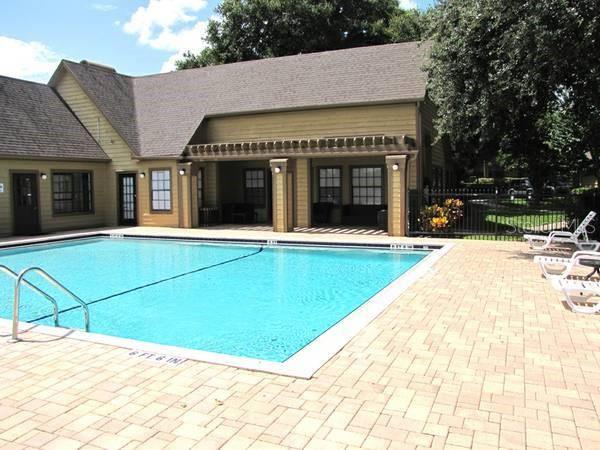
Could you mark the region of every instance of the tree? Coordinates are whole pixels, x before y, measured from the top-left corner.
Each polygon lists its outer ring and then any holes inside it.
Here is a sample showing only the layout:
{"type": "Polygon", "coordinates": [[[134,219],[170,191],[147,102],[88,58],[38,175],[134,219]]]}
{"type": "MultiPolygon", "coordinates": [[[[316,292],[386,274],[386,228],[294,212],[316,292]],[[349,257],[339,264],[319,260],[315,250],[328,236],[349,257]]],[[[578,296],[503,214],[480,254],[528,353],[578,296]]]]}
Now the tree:
{"type": "Polygon", "coordinates": [[[400,9],[396,0],[225,0],[216,8],[220,18],[209,22],[206,39],[208,46],[200,54],[185,53],[183,59],[176,62],[177,70],[210,65],[313,52],[419,39],[422,32],[421,16],[417,11],[406,12],[400,9]]]}
{"type": "Polygon", "coordinates": [[[405,10],[399,9],[396,14],[392,17],[388,29],[389,41],[393,43],[405,42],[422,40],[426,35],[427,23],[429,16],[428,12],[422,12],[416,9],[410,10],[405,10]]]}
{"type": "Polygon", "coordinates": [[[572,51],[566,54],[568,73],[566,84],[569,88],[572,100],[570,108],[579,128],[579,144],[576,150],[576,155],[583,164],[583,168],[589,168],[600,181],[600,3],[596,0],[579,0],[571,11],[570,19],[572,20],[572,51]]]}
{"type": "Polygon", "coordinates": [[[547,175],[559,169],[557,150],[565,154],[564,147],[573,147],[568,153],[583,153],[585,139],[580,136],[586,127],[583,123],[590,112],[598,109],[598,96],[593,97],[598,84],[599,56],[598,23],[600,3],[595,0],[514,0],[503,2],[492,0],[442,0],[432,13],[431,29],[434,42],[429,66],[430,94],[439,108],[438,125],[456,155],[464,161],[466,152],[471,159],[504,159],[525,166],[539,189],[547,175]],[[568,135],[552,127],[564,127],[567,119],[579,125],[568,135]],[[557,143],[559,136],[569,142],[557,143]]]}

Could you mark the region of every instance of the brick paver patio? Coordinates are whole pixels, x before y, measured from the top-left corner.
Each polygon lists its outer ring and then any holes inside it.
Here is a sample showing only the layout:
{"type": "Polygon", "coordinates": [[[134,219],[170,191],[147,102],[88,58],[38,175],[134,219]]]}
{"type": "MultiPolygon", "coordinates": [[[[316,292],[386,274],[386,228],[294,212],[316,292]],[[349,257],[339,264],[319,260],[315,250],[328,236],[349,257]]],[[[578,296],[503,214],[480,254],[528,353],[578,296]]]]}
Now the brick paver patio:
{"type": "Polygon", "coordinates": [[[199,448],[310,448],[322,450],[349,448],[383,449],[388,448],[600,448],[600,317],[577,315],[564,308],[559,294],[540,275],[523,243],[458,242],[425,278],[416,283],[308,381],[191,361],[174,367],[129,356],[126,349],[29,332],[23,335],[24,342],[8,345],[5,331],[0,344],[0,448],[24,448],[71,449],[78,448],[199,448]]]}

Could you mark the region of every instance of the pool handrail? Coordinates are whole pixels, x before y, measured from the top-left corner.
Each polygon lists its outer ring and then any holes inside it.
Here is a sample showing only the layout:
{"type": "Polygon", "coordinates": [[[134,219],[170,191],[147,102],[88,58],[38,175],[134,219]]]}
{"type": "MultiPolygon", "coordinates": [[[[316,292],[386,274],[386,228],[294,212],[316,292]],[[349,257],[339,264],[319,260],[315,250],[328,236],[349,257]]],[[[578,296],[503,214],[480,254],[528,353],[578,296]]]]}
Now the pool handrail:
{"type": "Polygon", "coordinates": [[[87,304],[76,295],[43,269],[39,267],[29,267],[20,272],[16,281],[15,286],[13,308],[12,339],[14,341],[18,340],[19,305],[20,299],[20,290],[21,282],[25,282],[24,277],[27,274],[31,272],[36,272],[53,285],[61,290],[68,295],[82,307],[84,313],[85,331],[89,331],[89,309],[87,304]]]}
{"type": "MultiPolygon", "coordinates": [[[[55,299],[45,292],[27,280],[23,280],[23,283],[35,292],[39,294],[46,299],[52,303],[53,307],[53,317],[55,326],[59,326],[58,315],[58,305],[55,299]]],[[[18,279],[18,274],[11,269],[5,265],[0,265],[0,271],[8,275],[14,279],[18,279]]]]}

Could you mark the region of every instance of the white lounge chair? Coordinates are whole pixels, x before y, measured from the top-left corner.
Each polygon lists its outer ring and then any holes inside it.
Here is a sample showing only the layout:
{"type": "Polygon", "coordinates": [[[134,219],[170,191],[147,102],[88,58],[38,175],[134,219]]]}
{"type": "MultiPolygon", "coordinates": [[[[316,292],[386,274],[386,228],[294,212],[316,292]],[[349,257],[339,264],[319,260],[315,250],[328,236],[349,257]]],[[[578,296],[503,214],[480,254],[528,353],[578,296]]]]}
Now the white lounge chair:
{"type": "Polygon", "coordinates": [[[550,279],[560,279],[565,278],[572,272],[575,267],[580,267],[582,266],[595,268],[588,276],[588,278],[599,271],[600,265],[600,252],[590,251],[577,251],[569,258],[545,256],[535,256],[533,261],[539,264],[545,278],[550,279]],[[559,269],[557,271],[548,271],[553,268],[559,269]]]}
{"type": "Polygon", "coordinates": [[[573,232],[563,231],[554,231],[547,235],[523,235],[524,239],[528,241],[530,248],[537,250],[544,250],[557,245],[572,244],[581,250],[586,250],[597,251],[600,247],[600,242],[589,240],[587,233],[587,227],[597,214],[593,211],[590,212],[573,232]]]}
{"type": "Polygon", "coordinates": [[[557,280],[555,279],[556,287],[561,289],[565,295],[565,299],[572,311],[585,314],[594,314],[600,312],[600,302],[589,302],[590,299],[594,297],[600,297],[600,282],[596,281],[565,279],[557,280]],[[575,301],[573,297],[578,297],[580,301],[575,301]]]}

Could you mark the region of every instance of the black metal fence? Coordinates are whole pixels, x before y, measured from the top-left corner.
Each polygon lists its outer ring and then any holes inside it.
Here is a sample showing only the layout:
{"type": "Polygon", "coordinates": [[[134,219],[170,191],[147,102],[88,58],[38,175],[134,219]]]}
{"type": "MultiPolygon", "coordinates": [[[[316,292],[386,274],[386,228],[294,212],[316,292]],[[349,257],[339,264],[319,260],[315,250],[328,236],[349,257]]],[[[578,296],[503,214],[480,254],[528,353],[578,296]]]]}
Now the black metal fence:
{"type": "Polygon", "coordinates": [[[513,240],[521,239],[525,233],[546,233],[553,230],[571,229],[578,224],[571,223],[568,212],[568,204],[571,199],[567,196],[553,196],[540,199],[534,198],[527,192],[518,193],[487,188],[477,189],[464,189],[433,190],[423,192],[409,191],[409,235],[416,236],[461,237],[482,239],[513,240]]]}

